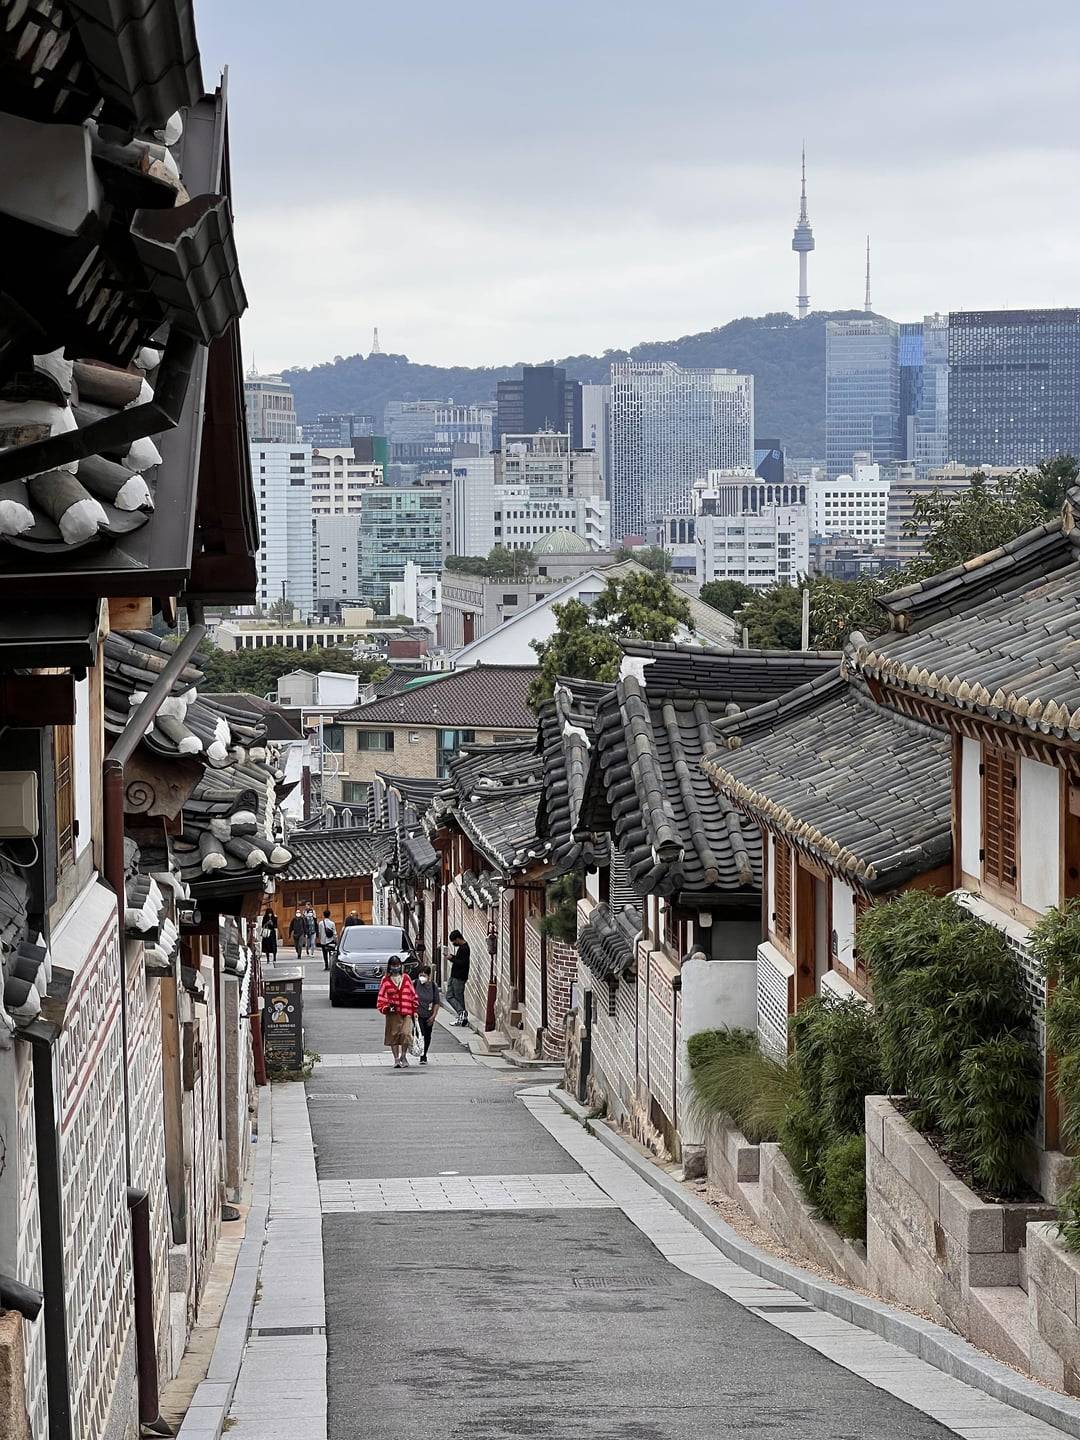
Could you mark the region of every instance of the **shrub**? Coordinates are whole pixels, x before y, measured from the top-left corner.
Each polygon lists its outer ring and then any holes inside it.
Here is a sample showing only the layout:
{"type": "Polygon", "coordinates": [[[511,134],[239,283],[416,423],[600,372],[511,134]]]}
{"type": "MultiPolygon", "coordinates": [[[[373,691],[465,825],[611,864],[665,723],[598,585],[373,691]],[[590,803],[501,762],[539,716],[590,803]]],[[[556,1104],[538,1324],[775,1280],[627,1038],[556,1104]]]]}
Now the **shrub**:
{"type": "Polygon", "coordinates": [[[965,911],[947,898],[912,890],[890,902],[872,907],[858,922],[858,947],[868,965],[878,1009],[883,1087],[907,1093],[915,1105],[910,1118],[917,1127],[940,1131],[948,1144],[969,1167],[976,1183],[1003,1195],[1021,1188],[1024,1145],[1037,1113],[1040,1066],[1021,967],[1002,932],[965,911]]]}
{"type": "Polygon", "coordinates": [[[841,1234],[852,1239],[865,1239],[866,1231],[865,1144],[865,1134],[854,1134],[833,1143],[826,1150],[822,1161],[821,1196],[820,1206],[823,1214],[841,1234]]]}
{"type": "Polygon", "coordinates": [[[694,1037],[689,1043],[692,1093],[689,1101],[696,1114],[706,1119],[726,1115],[752,1144],[776,1139],[793,1086],[793,1076],[788,1068],[761,1053],[755,1036],[746,1031],[713,1031],[694,1037]]]}
{"type": "MultiPolygon", "coordinates": [[[[1061,1108],[1061,1131],[1064,1141],[1074,1150],[1080,1143],[1080,901],[1071,900],[1063,908],[1050,910],[1032,931],[1032,947],[1043,968],[1049,984],[1046,1005],[1046,1044],[1056,1057],[1055,1085],[1061,1108]]],[[[1080,1178],[1064,1193],[1059,1206],[1059,1228],[1062,1241],[1070,1251],[1080,1252],[1080,1178]]]]}
{"type": "Polygon", "coordinates": [[[577,941],[577,902],[581,889],[579,878],[573,871],[558,877],[548,885],[545,898],[546,910],[539,920],[539,929],[548,939],[555,939],[572,944],[577,941]]]}

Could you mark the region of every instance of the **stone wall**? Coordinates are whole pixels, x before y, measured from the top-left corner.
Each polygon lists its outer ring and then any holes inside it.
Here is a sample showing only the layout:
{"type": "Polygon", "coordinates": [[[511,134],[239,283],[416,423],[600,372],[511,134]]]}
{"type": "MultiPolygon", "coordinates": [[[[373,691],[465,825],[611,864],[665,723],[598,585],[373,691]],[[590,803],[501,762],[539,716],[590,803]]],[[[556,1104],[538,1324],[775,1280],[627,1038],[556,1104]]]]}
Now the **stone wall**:
{"type": "Polygon", "coordinates": [[[573,989],[576,982],[578,960],[576,947],[562,940],[548,938],[546,952],[547,974],[547,1025],[544,1031],[541,1052],[544,1059],[559,1060],[564,1053],[567,1018],[572,1002],[573,989]]]}
{"type": "Polygon", "coordinates": [[[1028,1225],[1026,1253],[1027,1318],[1030,1329],[1029,1355],[1031,1372],[1042,1381],[1075,1396],[1080,1395],[1080,1307],[1077,1302],[1080,1289],[1080,1257],[1066,1250],[1057,1233],[1057,1226],[1049,1221],[1028,1225]]]}
{"type": "Polygon", "coordinates": [[[954,1329],[1005,1362],[1023,1367],[1028,1364],[1026,1324],[1022,1316],[1026,1234],[1029,1222],[1051,1219],[1056,1212],[1050,1205],[986,1204],[953,1173],[926,1139],[919,1135],[886,1097],[867,1097],[865,1104],[867,1155],[867,1244],[869,1284],[878,1295],[909,1306],[954,1329]]]}
{"type": "Polygon", "coordinates": [[[0,1434],[7,1440],[30,1440],[31,1435],[24,1384],[23,1318],[15,1311],[0,1311],[0,1434]]]}
{"type": "Polygon", "coordinates": [[[865,1247],[840,1235],[833,1227],[816,1217],[778,1144],[752,1144],[727,1120],[714,1119],[705,1130],[706,1171],[709,1182],[723,1195],[738,1202],[748,1216],[772,1234],[788,1248],[808,1258],[840,1279],[861,1289],[868,1287],[865,1247]]]}

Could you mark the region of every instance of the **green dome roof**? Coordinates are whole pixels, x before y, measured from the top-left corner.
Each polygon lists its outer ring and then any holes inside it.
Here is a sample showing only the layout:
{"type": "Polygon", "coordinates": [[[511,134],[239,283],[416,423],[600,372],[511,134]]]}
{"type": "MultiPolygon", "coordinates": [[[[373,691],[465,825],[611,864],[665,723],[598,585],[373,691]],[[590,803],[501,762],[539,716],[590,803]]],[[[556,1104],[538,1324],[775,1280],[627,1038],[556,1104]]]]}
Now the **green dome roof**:
{"type": "Polygon", "coordinates": [[[571,554],[583,554],[589,552],[589,546],[583,538],[564,528],[551,532],[536,543],[533,548],[533,554],[538,555],[571,554]]]}

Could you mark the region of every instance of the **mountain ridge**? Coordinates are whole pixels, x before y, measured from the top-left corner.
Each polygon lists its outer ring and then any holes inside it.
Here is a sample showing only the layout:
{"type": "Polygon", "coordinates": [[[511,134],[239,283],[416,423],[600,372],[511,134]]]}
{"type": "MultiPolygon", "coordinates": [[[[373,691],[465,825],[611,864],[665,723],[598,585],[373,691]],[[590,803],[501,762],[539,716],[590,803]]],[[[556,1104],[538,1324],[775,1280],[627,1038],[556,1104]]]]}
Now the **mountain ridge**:
{"type": "Polygon", "coordinates": [[[523,363],[555,363],[564,367],[569,377],[595,384],[605,380],[612,360],[670,360],[685,366],[732,368],[755,376],[755,426],[758,435],[779,438],[790,455],[824,455],[825,325],[828,320],[862,317],[863,311],[814,312],[801,322],[785,311],[737,319],[719,327],[667,341],[645,341],[626,350],[607,350],[600,356],[583,354],[546,361],[474,367],[425,365],[396,354],[342,356],[312,367],[286,370],[283,377],[291,384],[300,421],[312,421],[319,412],[350,412],[375,415],[379,428],[387,400],[450,399],[461,405],[494,401],[497,381],[515,375],[523,363]]]}

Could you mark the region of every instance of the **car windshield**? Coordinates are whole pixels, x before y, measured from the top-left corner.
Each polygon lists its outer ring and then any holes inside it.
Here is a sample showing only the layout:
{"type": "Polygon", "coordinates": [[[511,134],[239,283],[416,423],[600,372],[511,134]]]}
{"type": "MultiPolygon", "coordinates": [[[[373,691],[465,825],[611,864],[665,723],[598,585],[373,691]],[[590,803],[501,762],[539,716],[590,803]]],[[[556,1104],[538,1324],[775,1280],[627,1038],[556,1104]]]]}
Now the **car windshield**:
{"type": "Polygon", "coordinates": [[[399,927],[360,925],[353,925],[343,931],[339,948],[341,954],[369,953],[385,955],[406,952],[409,948],[402,931],[399,927]]]}

